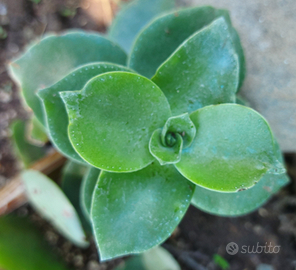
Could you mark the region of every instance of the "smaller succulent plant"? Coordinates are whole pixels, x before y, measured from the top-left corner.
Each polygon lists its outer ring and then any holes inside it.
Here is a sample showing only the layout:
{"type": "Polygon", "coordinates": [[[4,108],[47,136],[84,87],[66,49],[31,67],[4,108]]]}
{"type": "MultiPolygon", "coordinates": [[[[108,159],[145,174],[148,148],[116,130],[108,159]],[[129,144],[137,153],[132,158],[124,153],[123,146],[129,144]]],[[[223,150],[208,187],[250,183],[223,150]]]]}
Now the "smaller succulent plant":
{"type": "MultiPolygon", "coordinates": [[[[245,61],[238,34],[231,24],[228,12],[210,7],[198,7],[174,10],[156,17],[158,12],[172,8],[173,1],[149,1],[139,0],[127,5],[115,20],[109,32],[109,38],[97,34],[75,31],[56,36],[48,36],[28,49],[20,58],[13,61],[10,66],[11,75],[18,81],[27,104],[44,127],[53,145],[72,162],[65,174],[73,172],[83,181],[81,188],[72,193],[79,196],[85,219],[90,221],[102,261],[131,253],[140,253],[160,244],[169,237],[184,216],[190,203],[203,210],[217,215],[234,216],[247,213],[255,209],[288,182],[279,147],[266,120],[258,113],[252,109],[237,103],[237,93],[243,82],[245,74],[245,61]],[[119,45],[129,52],[128,56],[119,45]]],[[[81,246],[85,244],[78,216],[55,184],[48,184],[48,179],[34,171],[26,171],[23,175],[32,203],[70,239],[81,246]]],[[[65,179],[65,192],[70,199],[75,183],[65,179]]]]}

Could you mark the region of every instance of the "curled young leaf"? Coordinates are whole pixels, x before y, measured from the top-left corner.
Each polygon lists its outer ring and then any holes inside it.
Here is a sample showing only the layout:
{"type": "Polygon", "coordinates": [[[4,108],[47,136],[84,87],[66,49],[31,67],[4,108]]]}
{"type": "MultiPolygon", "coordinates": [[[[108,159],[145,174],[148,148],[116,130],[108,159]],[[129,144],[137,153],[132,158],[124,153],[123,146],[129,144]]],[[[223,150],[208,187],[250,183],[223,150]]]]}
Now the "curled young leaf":
{"type": "Polygon", "coordinates": [[[181,158],[181,154],[183,146],[183,141],[182,136],[178,133],[167,133],[165,139],[165,143],[161,140],[162,134],[162,129],[158,129],[153,132],[149,144],[149,149],[151,154],[159,161],[161,165],[169,164],[173,164],[179,162],[181,158]]]}
{"type": "Polygon", "coordinates": [[[170,133],[176,134],[177,133],[181,135],[183,139],[183,148],[189,147],[193,140],[196,134],[196,129],[193,123],[190,118],[188,113],[184,113],[184,114],[177,116],[170,117],[166,122],[164,127],[162,130],[161,138],[163,143],[166,144],[165,139],[167,134],[170,133]]]}
{"type": "MultiPolygon", "coordinates": [[[[265,174],[258,183],[249,189],[243,190],[239,192],[232,193],[218,192],[206,189],[202,187],[197,185],[192,199],[192,204],[196,207],[206,212],[217,215],[222,216],[238,216],[246,214],[253,211],[259,207],[263,204],[274,194],[281,188],[289,182],[289,177],[285,174],[265,174]]],[[[276,142],[277,157],[280,162],[283,163],[281,152],[277,143],[276,142]]]]}
{"type": "Polygon", "coordinates": [[[44,114],[41,102],[36,94],[38,90],[45,88],[55,83],[66,75],[75,68],[81,65],[92,62],[104,61],[122,64],[126,64],[126,55],[122,49],[117,45],[104,37],[97,34],[89,33],[82,31],[71,31],[61,35],[49,35],[40,41],[40,39],[28,49],[28,51],[19,58],[12,61],[9,66],[9,70],[12,76],[18,83],[22,89],[23,96],[27,104],[33,111],[40,122],[44,125],[44,114]]]}
{"type": "Polygon", "coordinates": [[[85,238],[85,235],[78,216],[73,206],[65,195],[57,185],[49,178],[37,171],[31,170],[27,170],[22,172],[21,176],[26,188],[28,199],[37,212],[46,219],[65,237],[79,247],[87,247],[88,243],[85,238]]]}
{"type": "Polygon", "coordinates": [[[283,173],[285,170],[275,157],[275,147],[272,133],[268,124],[262,116],[250,108],[235,104],[223,104],[219,105],[208,106],[191,113],[190,118],[197,128],[197,133],[190,147],[183,150],[181,160],[175,165],[180,172],[188,179],[200,186],[210,189],[225,192],[234,192],[242,189],[249,188],[259,181],[266,172],[275,173],[283,173]]]}
{"type": "Polygon", "coordinates": [[[124,255],[143,252],[153,247],[162,243],[174,230],[186,212],[190,202],[194,189],[194,184],[182,177],[172,165],[162,166],[155,162],[142,170],[130,173],[117,173],[101,172],[97,186],[94,192],[91,213],[95,237],[99,250],[101,259],[105,260],[124,255]]]}
{"type": "Polygon", "coordinates": [[[236,99],[235,95],[237,90],[238,84],[239,66],[238,59],[231,41],[229,27],[224,18],[221,17],[189,38],[160,66],[152,79],[162,90],[168,99],[173,115],[178,115],[186,112],[190,113],[198,109],[208,105],[226,103],[234,103],[236,99]]]}
{"type": "Polygon", "coordinates": [[[38,92],[38,96],[41,98],[44,108],[48,132],[52,142],[61,153],[67,157],[79,162],[84,162],[84,160],[78,155],[69,141],[68,132],[68,124],[69,124],[67,112],[64,104],[59,94],[62,91],[68,91],[81,90],[90,79],[100,74],[112,71],[132,71],[126,67],[114,64],[102,62],[98,62],[96,63],[88,64],[80,67],[73,71],[61,80],[55,84],[38,92]]]}
{"type": "Polygon", "coordinates": [[[125,72],[110,72],[98,76],[90,80],[81,91],[70,92],[61,92],[60,94],[66,106],[70,122],[68,130],[70,140],[77,153],[87,162],[95,167],[108,171],[121,172],[127,172],[139,170],[150,164],[154,159],[149,150],[149,141],[153,131],[163,126],[165,122],[171,115],[170,108],[166,98],[160,89],[151,81],[146,78],[136,74],[125,72]]]}
{"type": "Polygon", "coordinates": [[[131,48],[133,42],[136,36],[145,25],[152,19],[159,14],[163,12],[171,9],[175,7],[175,0],[134,0],[124,5],[114,19],[108,31],[108,37],[118,43],[125,51],[129,52],[131,48]]]}

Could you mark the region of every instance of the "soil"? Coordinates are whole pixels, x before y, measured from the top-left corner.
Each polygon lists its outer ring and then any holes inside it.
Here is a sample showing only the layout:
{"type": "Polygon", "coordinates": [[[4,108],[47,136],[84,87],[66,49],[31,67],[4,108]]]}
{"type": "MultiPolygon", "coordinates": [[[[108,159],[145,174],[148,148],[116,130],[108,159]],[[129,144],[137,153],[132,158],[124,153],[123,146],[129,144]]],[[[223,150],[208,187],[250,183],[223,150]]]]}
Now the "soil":
{"type": "MultiPolygon", "coordinates": [[[[214,262],[213,256],[219,253],[230,265],[230,269],[239,270],[246,269],[270,269],[287,270],[296,268],[296,193],[296,154],[285,154],[288,171],[291,178],[291,183],[277,194],[265,205],[253,213],[239,218],[226,218],[214,216],[203,212],[191,206],[182,222],[172,236],[164,245],[175,257],[179,262],[184,270],[221,269],[214,262]],[[257,245],[266,246],[280,246],[279,253],[238,253],[234,255],[227,254],[225,247],[231,242],[236,242],[239,247],[246,246],[256,248],[257,245]],[[266,264],[274,268],[265,268],[266,264]]],[[[0,31],[0,175],[0,187],[19,171],[19,167],[13,155],[9,139],[9,124],[15,119],[28,117],[28,112],[24,110],[19,100],[17,87],[8,76],[5,64],[22,50],[27,43],[49,31],[60,31],[71,28],[80,28],[98,31],[105,31],[109,18],[101,17],[98,9],[98,19],[94,20],[88,12],[87,1],[69,0],[43,0],[37,4],[29,0],[1,0],[0,5],[0,25],[4,31],[0,31]]],[[[62,256],[68,265],[78,270],[88,270],[113,269],[122,259],[115,260],[107,263],[99,263],[96,249],[94,243],[86,250],[78,249],[54,231],[54,229],[36,214],[32,210],[28,205],[17,210],[18,215],[28,215],[44,233],[44,236],[56,252],[62,256]]],[[[115,4],[111,8],[116,9],[115,4]]]]}

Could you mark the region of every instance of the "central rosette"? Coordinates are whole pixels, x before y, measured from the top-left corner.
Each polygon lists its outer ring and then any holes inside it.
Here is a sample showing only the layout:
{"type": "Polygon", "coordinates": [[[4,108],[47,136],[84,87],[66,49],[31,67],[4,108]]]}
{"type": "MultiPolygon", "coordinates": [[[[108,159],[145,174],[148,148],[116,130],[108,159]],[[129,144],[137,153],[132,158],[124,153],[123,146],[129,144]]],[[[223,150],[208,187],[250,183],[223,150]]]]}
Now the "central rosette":
{"type": "Polygon", "coordinates": [[[159,161],[161,165],[169,164],[173,164],[179,162],[181,158],[181,154],[183,149],[189,146],[192,142],[196,134],[196,129],[187,112],[186,113],[178,116],[171,117],[167,120],[163,128],[155,130],[152,135],[150,140],[149,147],[151,154],[159,161]]]}

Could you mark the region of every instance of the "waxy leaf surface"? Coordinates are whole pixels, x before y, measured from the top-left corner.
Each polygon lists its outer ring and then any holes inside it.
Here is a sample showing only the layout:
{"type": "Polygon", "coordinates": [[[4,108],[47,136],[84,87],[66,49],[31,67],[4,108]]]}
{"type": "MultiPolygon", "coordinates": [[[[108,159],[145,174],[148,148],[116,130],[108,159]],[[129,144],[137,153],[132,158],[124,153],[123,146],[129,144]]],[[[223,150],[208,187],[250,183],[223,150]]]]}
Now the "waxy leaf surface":
{"type": "Polygon", "coordinates": [[[28,198],[31,204],[40,215],[51,223],[63,236],[67,238],[76,245],[80,247],[87,247],[88,243],[85,239],[85,235],[78,216],[73,206],[59,187],[51,179],[37,171],[31,170],[27,170],[22,172],[21,176],[26,188],[28,198]]]}
{"type": "Polygon", "coordinates": [[[62,262],[57,259],[52,250],[46,242],[43,235],[40,231],[40,228],[32,224],[27,218],[11,216],[0,217],[0,269],[15,270],[66,270],[68,269],[62,262]]]}
{"type": "Polygon", "coordinates": [[[124,49],[129,52],[136,36],[145,25],[156,16],[161,13],[168,10],[175,8],[175,0],[134,0],[127,4],[122,6],[122,8],[116,16],[113,21],[108,31],[108,37],[116,42],[124,49]]]}
{"type": "Polygon", "coordinates": [[[224,18],[219,18],[209,25],[186,40],[158,69],[155,75],[152,79],[162,90],[168,99],[173,115],[177,115],[188,112],[189,113],[208,105],[226,103],[233,103],[236,99],[235,95],[238,85],[238,78],[239,66],[237,56],[233,48],[230,36],[229,27],[224,18]]]}
{"type": "MultiPolygon", "coordinates": [[[[274,194],[281,188],[289,182],[289,177],[285,174],[265,174],[259,181],[258,183],[249,189],[240,191],[241,192],[230,193],[218,192],[206,189],[197,185],[192,199],[192,204],[198,208],[206,212],[217,215],[224,216],[237,216],[246,214],[253,211],[259,207],[263,204],[274,194]]],[[[280,162],[283,163],[282,156],[278,145],[276,142],[277,153],[277,157],[280,162]]]]}
{"type": "MultiPolygon", "coordinates": [[[[161,129],[158,129],[153,132],[149,144],[149,149],[151,154],[159,161],[161,165],[169,164],[173,164],[179,162],[181,158],[181,154],[183,146],[183,140],[181,135],[177,133],[176,133],[174,137],[172,137],[172,140],[174,140],[174,144],[169,146],[164,144],[161,139],[162,131],[161,129]]],[[[172,134],[168,134],[169,136],[173,136],[172,134]]]]}
{"type": "Polygon", "coordinates": [[[160,89],[151,81],[139,75],[125,72],[110,72],[98,76],[89,81],[82,91],[68,92],[61,92],[60,94],[66,105],[70,121],[68,133],[73,146],[80,156],[90,164],[103,170],[118,172],[126,172],[139,170],[150,164],[154,159],[149,150],[149,141],[153,131],[163,126],[165,122],[171,115],[169,105],[166,98],[160,89]]]}
{"type": "Polygon", "coordinates": [[[68,117],[65,105],[58,92],[65,91],[81,90],[90,79],[100,74],[112,71],[131,71],[129,69],[119,65],[101,62],[83,65],[82,66],[73,71],[60,81],[48,88],[39,91],[38,95],[42,100],[44,107],[48,131],[52,142],[61,153],[67,157],[79,162],[84,162],[82,158],[77,154],[70,142],[68,135],[68,123],[69,125],[68,117]]]}
{"type": "Polygon", "coordinates": [[[235,104],[222,104],[218,105],[207,106],[192,113],[190,117],[197,130],[196,136],[190,147],[183,150],[180,163],[174,164],[180,172],[188,179],[201,186],[210,189],[225,192],[234,192],[241,189],[249,188],[259,181],[266,172],[271,172],[279,173],[284,172],[281,164],[275,157],[275,147],[272,133],[268,124],[262,116],[250,108],[235,104]]]}
{"type": "Polygon", "coordinates": [[[122,64],[126,64],[126,55],[120,47],[106,38],[96,34],[79,31],[75,31],[60,35],[50,35],[30,47],[27,52],[17,59],[13,60],[9,67],[11,75],[19,84],[22,89],[23,96],[27,104],[34,112],[39,121],[44,124],[44,113],[40,99],[36,95],[37,91],[55,83],[66,75],[75,68],[81,65],[92,62],[104,61],[122,64]]]}
{"type": "MultiPolygon", "coordinates": [[[[241,79],[244,78],[245,63],[242,49],[239,38],[235,30],[232,28],[230,18],[228,12],[224,10],[215,9],[208,6],[203,6],[178,10],[159,17],[152,21],[138,36],[134,44],[129,60],[129,66],[141,74],[150,78],[154,75],[157,69],[182,43],[192,35],[220,17],[224,17],[228,24],[233,46],[239,56],[240,70],[242,72],[241,79]]],[[[213,44],[209,44],[211,47],[213,44]]]]}
{"type": "Polygon", "coordinates": [[[94,192],[91,214],[96,241],[98,246],[101,258],[104,260],[133,253],[143,252],[161,243],[167,239],[174,230],[184,215],[189,205],[194,189],[194,184],[182,177],[172,165],[160,166],[157,161],[147,167],[139,171],[130,173],[117,173],[101,172],[99,179],[98,184],[94,192]]]}
{"type": "Polygon", "coordinates": [[[84,212],[84,213],[89,219],[90,215],[91,205],[92,201],[92,197],[95,187],[96,183],[97,183],[100,172],[100,170],[96,168],[92,167],[90,167],[87,172],[84,176],[82,184],[81,189],[80,203],[84,212]]]}

